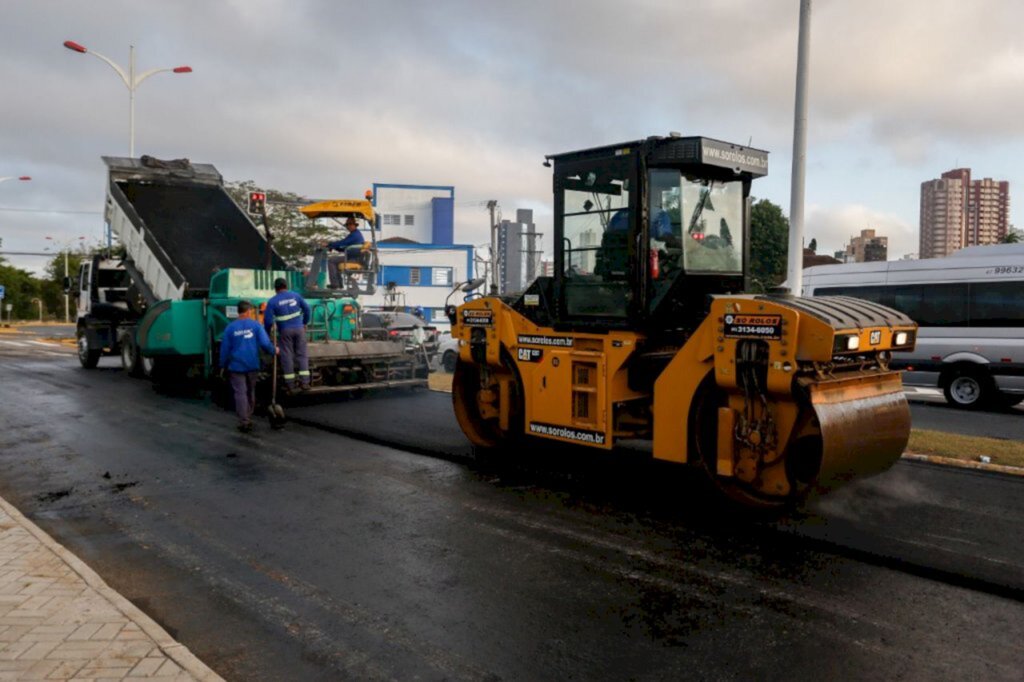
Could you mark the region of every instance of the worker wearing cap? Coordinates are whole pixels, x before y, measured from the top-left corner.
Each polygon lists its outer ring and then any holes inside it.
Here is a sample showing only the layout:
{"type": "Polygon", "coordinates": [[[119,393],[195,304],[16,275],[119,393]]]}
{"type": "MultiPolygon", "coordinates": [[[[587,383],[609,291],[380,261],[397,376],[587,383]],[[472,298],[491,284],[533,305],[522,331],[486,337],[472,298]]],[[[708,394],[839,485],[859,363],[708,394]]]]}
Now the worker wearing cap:
{"type": "Polygon", "coordinates": [[[325,247],[335,251],[341,251],[343,255],[333,256],[328,259],[330,284],[331,288],[341,288],[342,284],[339,267],[349,260],[348,255],[348,249],[356,250],[352,247],[360,247],[366,242],[365,238],[358,228],[357,218],[350,216],[346,219],[345,226],[349,234],[342,239],[323,244],[325,247]]]}
{"type": "Polygon", "coordinates": [[[253,428],[251,419],[255,405],[255,389],[259,371],[261,367],[259,350],[273,354],[275,349],[264,329],[252,316],[252,305],[247,301],[240,301],[237,307],[238,318],[229,324],[224,330],[221,342],[219,358],[220,367],[228,372],[230,384],[233,391],[239,431],[248,432],[253,428]]]}
{"type": "Polygon", "coordinates": [[[306,328],[311,316],[310,307],[300,294],[289,290],[285,279],[279,277],[274,283],[276,294],[267,301],[264,316],[264,325],[267,333],[271,333],[276,323],[277,329],[277,342],[286,390],[290,392],[294,390],[297,376],[302,390],[308,390],[310,386],[310,375],[308,362],[306,328]]]}

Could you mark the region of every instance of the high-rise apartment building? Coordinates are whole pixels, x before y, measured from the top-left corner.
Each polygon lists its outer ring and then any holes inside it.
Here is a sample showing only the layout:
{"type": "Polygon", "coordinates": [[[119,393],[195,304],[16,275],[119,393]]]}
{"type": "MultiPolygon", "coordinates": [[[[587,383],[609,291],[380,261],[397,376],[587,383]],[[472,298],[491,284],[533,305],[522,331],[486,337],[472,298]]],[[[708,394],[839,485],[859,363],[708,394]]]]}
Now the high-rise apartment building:
{"type": "Polygon", "coordinates": [[[1009,211],[1009,182],[989,179],[971,180],[971,170],[966,167],[944,172],[940,178],[924,182],[921,186],[919,258],[944,257],[961,248],[973,245],[998,243],[1007,235],[1009,211]]]}

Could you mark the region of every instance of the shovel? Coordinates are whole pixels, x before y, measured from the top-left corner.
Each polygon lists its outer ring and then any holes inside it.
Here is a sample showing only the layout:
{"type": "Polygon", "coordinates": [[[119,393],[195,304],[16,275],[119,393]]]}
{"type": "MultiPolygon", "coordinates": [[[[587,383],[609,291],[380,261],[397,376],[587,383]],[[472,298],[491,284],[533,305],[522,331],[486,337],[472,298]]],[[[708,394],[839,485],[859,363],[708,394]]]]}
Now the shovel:
{"type": "Polygon", "coordinates": [[[277,368],[278,357],[276,324],[273,330],[275,351],[273,358],[271,400],[268,409],[268,418],[271,428],[276,429],[282,429],[287,421],[283,407],[277,403],[277,377],[278,373],[277,368]]]}

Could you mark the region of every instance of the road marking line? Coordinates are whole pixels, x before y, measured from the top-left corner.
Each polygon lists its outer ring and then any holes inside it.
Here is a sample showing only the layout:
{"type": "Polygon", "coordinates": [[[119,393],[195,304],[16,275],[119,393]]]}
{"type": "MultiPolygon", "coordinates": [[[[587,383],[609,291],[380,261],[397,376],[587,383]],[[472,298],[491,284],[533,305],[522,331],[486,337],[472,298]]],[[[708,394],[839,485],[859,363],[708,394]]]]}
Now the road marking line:
{"type": "Polygon", "coordinates": [[[27,344],[24,342],[13,341],[7,340],[0,340],[0,344],[18,347],[26,347],[27,344]]]}
{"type": "Polygon", "coordinates": [[[52,342],[47,342],[35,340],[30,340],[26,343],[49,348],[55,347],[53,346],[57,345],[52,342]]]}

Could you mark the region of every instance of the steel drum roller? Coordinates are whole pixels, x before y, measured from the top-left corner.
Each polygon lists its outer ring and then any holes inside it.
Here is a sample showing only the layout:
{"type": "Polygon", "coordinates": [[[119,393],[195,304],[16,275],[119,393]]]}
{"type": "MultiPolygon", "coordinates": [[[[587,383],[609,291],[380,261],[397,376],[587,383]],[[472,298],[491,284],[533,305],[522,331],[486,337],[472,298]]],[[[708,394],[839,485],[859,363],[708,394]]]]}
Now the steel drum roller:
{"type": "Polygon", "coordinates": [[[890,374],[862,376],[849,379],[828,380],[810,385],[811,402],[819,423],[822,440],[822,461],[817,483],[824,488],[829,488],[855,478],[880,473],[890,468],[900,457],[908,443],[910,431],[910,413],[898,372],[890,374]]]}

